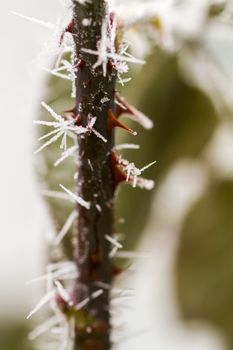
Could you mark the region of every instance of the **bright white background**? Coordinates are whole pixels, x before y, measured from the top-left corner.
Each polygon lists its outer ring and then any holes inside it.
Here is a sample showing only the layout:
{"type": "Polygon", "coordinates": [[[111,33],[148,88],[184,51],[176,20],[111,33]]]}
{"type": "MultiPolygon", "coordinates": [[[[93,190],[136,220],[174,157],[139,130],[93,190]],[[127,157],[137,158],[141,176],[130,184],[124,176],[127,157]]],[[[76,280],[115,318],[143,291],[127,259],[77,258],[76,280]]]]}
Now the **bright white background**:
{"type": "Polygon", "coordinates": [[[0,278],[1,282],[0,299],[0,306],[1,314],[6,312],[20,310],[27,313],[32,294],[31,288],[25,285],[25,281],[36,275],[42,267],[42,234],[47,225],[44,221],[45,216],[37,189],[33,166],[33,127],[32,120],[36,117],[35,112],[40,99],[42,75],[40,68],[42,58],[38,56],[42,49],[44,44],[51,34],[49,30],[11,14],[12,10],[31,16],[51,21],[55,21],[62,8],[59,2],[55,0],[14,0],[0,3],[0,28],[1,38],[0,73],[1,126],[0,149],[1,168],[0,175],[0,225],[1,229],[0,236],[0,278]]]}

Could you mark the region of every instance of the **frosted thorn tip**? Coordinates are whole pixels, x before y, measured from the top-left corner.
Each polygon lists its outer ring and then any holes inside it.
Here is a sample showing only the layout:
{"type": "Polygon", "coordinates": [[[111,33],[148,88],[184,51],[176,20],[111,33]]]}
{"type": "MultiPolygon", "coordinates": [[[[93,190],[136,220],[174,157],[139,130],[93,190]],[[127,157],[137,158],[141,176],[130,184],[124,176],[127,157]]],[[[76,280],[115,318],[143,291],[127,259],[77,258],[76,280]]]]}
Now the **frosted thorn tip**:
{"type": "Polygon", "coordinates": [[[113,276],[116,277],[121,274],[124,270],[124,269],[117,266],[113,266],[112,269],[113,276]]]}
{"type": "Polygon", "coordinates": [[[65,34],[67,33],[71,33],[72,35],[74,26],[74,21],[72,20],[65,28],[61,34],[59,44],[61,46],[63,42],[65,34]]]}
{"type": "Polygon", "coordinates": [[[84,68],[85,66],[85,61],[83,59],[79,59],[77,63],[74,65],[74,69],[77,68],[84,68]]]}
{"type": "Polygon", "coordinates": [[[111,110],[109,110],[108,113],[108,129],[109,133],[111,133],[113,128],[118,127],[119,127],[129,132],[133,135],[136,136],[137,134],[137,132],[128,127],[123,124],[116,118],[111,110]]]}
{"type": "Polygon", "coordinates": [[[116,67],[112,59],[109,59],[107,65],[108,70],[111,72],[115,69],[116,69],[116,67]]]}
{"type": "Polygon", "coordinates": [[[111,159],[112,169],[114,177],[114,191],[117,188],[120,183],[125,182],[126,182],[127,178],[127,175],[122,171],[118,165],[119,164],[117,154],[114,152],[112,152],[111,155],[111,159]]]}

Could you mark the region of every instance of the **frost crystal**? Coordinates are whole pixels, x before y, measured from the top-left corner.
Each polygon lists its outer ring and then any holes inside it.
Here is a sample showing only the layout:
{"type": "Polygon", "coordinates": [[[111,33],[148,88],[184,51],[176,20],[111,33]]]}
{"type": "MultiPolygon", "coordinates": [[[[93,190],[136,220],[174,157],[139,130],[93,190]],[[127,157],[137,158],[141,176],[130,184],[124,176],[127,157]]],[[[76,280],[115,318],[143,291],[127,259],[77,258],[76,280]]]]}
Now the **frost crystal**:
{"type": "Polygon", "coordinates": [[[131,182],[133,187],[135,188],[136,186],[150,190],[153,188],[154,184],[155,183],[151,180],[147,180],[140,177],[143,171],[144,171],[156,163],[156,161],[152,162],[146,166],[140,169],[136,167],[134,163],[124,159],[120,157],[117,164],[121,165],[127,176],[126,179],[127,182],[131,182]]]}
{"type": "Polygon", "coordinates": [[[64,225],[60,231],[57,235],[53,243],[55,245],[59,245],[62,240],[68,232],[72,226],[72,225],[77,217],[77,215],[76,211],[73,211],[69,216],[67,219],[67,220],[64,225]]]}
{"type": "Polygon", "coordinates": [[[59,294],[64,300],[65,301],[70,305],[72,305],[72,303],[70,299],[70,297],[68,293],[64,287],[61,283],[60,281],[56,280],[54,282],[57,288],[57,290],[59,294]]]}
{"type": "Polygon", "coordinates": [[[71,279],[76,278],[78,274],[77,273],[76,267],[73,263],[69,262],[64,262],[54,266],[53,264],[52,269],[50,265],[49,266],[49,272],[43,275],[33,279],[27,282],[27,284],[30,284],[42,281],[50,280],[54,280],[59,278],[60,280],[71,279]]]}
{"type": "Polygon", "coordinates": [[[34,314],[38,311],[47,303],[54,297],[54,291],[52,291],[48,292],[45,296],[44,295],[41,299],[31,312],[29,314],[27,317],[28,320],[33,314],[34,314]]]}
{"type": "Polygon", "coordinates": [[[145,60],[137,59],[127,52],[128,44],[124,43],[119,45],[119,49],[116,53],[115,43],[116,37],[116,23],[115,19],[110,25],[110,21],[104,20],[102,25],[101,34],[101,38],[97,44],[97,51],[85,48],[82,49],[84,52],[99,56],[96,62],[93,66],[94,69],[102,65],[103,75],[106,76],[108,59],[112,59],[114,65],[117,71],[118,76],[120,81],[124,83],[120,76],[123,72],[124,73],[128,72],[127,62],[131,63],[135,63],[144,64],[145,60]]]}
{"type": "Polygon", "coordinates": [[[92,116],[90,113],[88,116],[88,122],[87,129],[89,132],[93,132],[94,134],[104,142],[106,143],[107,141],[107,139],[97,131],[94,127],[94,126],[96,122],[97,118],[92,116]]]}
{"type": "Polygon", "coordinates": [[[17,16],[30,21],[38,24],[44,27],[51,29],[55,29],[55,25],[53,23],[47,22],[44,21],[36,18],[24,15],[14,11],[11,12],[11,13],[17,16]]]}
{"type": "Polygon", "coordinates": [[[135,149],[140,149],[140,146],[136,144],[130,144],[126,143],[124,144],[120,144],[114,147],[113,149],[116,150],[129,149],[133,149],[137,150],[135,149]]]}
{"type": "Polygon", "coordinates": [[[74,0],[77,2],[82,5],[85,5],[92,2],[92,0],[74,0]]]}
{"type": "Polygon", "coordinates": [[[56,129],[52,131],[47,134],[42,136],[39,140],[45,139],[46,138],[55,134],[55,135],[46,142],[38,149],[34,153],[38,153],[51,144],[55,142],[61,137],[62,137],[62,142],[61,140],[60,148],[65,150],[66,152],[67,146],[67,136],[69,136],[69,132],[73,132],[76,134],[81,134],[87,132],[87,129],[81,126],[75,126],[75,122],[74,118],[66,120],[63,116],[59,115],[49,106],[44,102],[42,102],[42,106],[46,109],[55,120],[55,122],[52,122],[37,120],[33,122],[36,124],[55,127],[53,128],[56,129]]]}
{"type": "Polygon", "coordinates": [[[92,293],[91,296],[92,297],[88,297],[76,305],[75,308],[77,310],[79,310],[86,306],[91,300],[91,299],[95,299],[99,297],[99,296],[103,294],[104,290],[102,289],[98,289],[98,290],[92,293]]]}
{"type": "Polygon", "coordinates": [[[30,340],[34,340],[45,333],[49,331],[52,327],[56,326],[59,322],[59,319],[56,314],[55,316],[53,316],[38,326],[31,332],[29,334],[29,338],[30,340]]]}
{"type": "Polygon", "coordinates": [[[60,185],[60,186],[71,198],[72,199],[79,204],[89,210],[91,206],[90,202],[88,202],[83,199],[79,196],[78,196],[74,193],[69,190],[61,184],[60,185]]]}
{"type": "Polygon", "coordinates": [[[119,248],[120,250],[123,247],[122,244],[117,241],[117,239],[108,235],[105,235],[106,240],[110,242],[113,246],[113,247],[109,254],[109,258],[113,258],[116,254],[119,248]]]}

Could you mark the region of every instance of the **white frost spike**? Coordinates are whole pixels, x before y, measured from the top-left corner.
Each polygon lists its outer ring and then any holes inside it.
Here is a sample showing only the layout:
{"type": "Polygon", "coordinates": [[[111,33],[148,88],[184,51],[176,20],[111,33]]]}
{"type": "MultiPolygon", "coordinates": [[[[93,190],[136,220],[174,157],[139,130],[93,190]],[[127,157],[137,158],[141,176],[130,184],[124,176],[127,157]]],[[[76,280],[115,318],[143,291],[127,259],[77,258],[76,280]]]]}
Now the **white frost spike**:
{"type": "Polygon", "coordinates": [[[101,214],[102,211],[101,206],[98,204],[96,204],[96,208],[101,214]]]}
{"type": "Polygon", "coordinates": [[[109,254],[109,258],[111,258],[112,259],[116,254],[119,248],[120,250],[123,247],[121,243],[120,243],[114,238],[108,235],[105,235],[105,238],[113,245],[113,249],[111,250],[109,254]]]}
{"type": "Polygon", "coordinates": [[[157,161],[154,161],[152,162],[140,169],[140,172],[143,172],[144,171],[155,164],[157,161]]]}
{"type": "Polygon", "coordinates": [[[92,132],[99,138],[104,142],[107,143],[107,139],[97,131],[94,127],[95,123],[97,118],[92,116],[91,115],[91,114],[88,115],[89,119],[88,123],[87,128],[90,132],[92,132]]]}
{"type": "Polygon", "coordinates": [[[132,106],[130,106],[132,113],[133,114],[127,114],[127,111],[126,113],[127,117],[135,121],[136,121],[146,129],[148,130],[153,128],[153,121],[146,116],[146,115],[139,111],[134,107],[132,106]]]}
{"type": "Polygon", "coordinates": [[[96,130],[93,128],[92,131],[94,134],[104,142],[107,143],[107,139],[96,130]]]}
{"type": "Polygon", "coordinates": [[[110,252],[109,254],[109,258],[112,259],[114,258],[118,250],[118,247],[116,246],[114,246],[110,252]]]}
{"type": "Polygon", "coordinates": [[[77,2],[82,5],[85,5],[89,3],[89,4],[93,1],[89,0],[74,0],[77,2]]]}
{"type": "Polygon", "coordinates": [[[30,340],[34,340],[48,331],[53,327],[57,325],[59,322],[60,321],[56,314],[55,315],[44,322],[38,326],[31,332],[29,334],[29,338],[30,340]]]}
{"type": "Polygon", "coordinates": [[[42,106],[46,109],[55,120],[55,122],[44,121],[38,120],[40,121],[34,121],[35,125],[36,124],[55,127],[53,128],[56,129],[42,136],[39,140],[45,139],[46,138],[55,134],[55,135],[35,151],[35,153],[37,153],[41,151],[48,146],[55,142],[61,137],[62,137],[62,142],[61,140],[60,148],[66,150],[67,146],[67,136],[72,136],[71,132],[74,132],[76,134],[80,134],[84,133],[88,131],[87,128],[85,128],[81,126],[76,126],[75,124],[75,120],[73,119],[68,120],[64,119],[64,117],[58,114],[48,105],[44,102],[41,102],[42,106]]]}
{"type": "Polygon", "coordinates": [[[69,266],[60,267],[54,271],[52,271],[48,273],[33,279],[27,282],[27,284],[30,284],[46,280],[60,279],[61,280],[72,278],[76,278],[78,275],[75,265],[70,265],[72,266],[67,265],[69,266]]]}
{"type": "Polygon", "coordinates": [[[67,148],[67,133],[65,132],[64,131],[63,136],[60,146],[60,149],[64,149],[66,152],[67,148]]]}
{"type": "Polygon", "coordinates": [[[49,292],[44,296],[42,298],[35,307],[29,314],[27,317],[27,319],[28,319],[39,310],[54,297],[54,291],[51,291],[49,292]]]}
{"type": "Polygon", "coordinates": [[[88,202],[83,199],[79,196],[78,196],[74,193],[69,190],[61,184],[59,186],[69,195],[70,195],[71,198],[79,204],[89,210],[91,205],[90,202],[88,202]]]}
{"type": "Polygon", "coordinates": [[[85,299],[79,303],[75,306],[75,310],[79,310],[86,306],[90,301],[91,299],[95,299],[99,297],[99,296],[103,294],[104,290],[102,289],[100,289],[92,293],[90,299],[89,297],[85,299]]]}
{"type": "Polygon", "coordinates": [[[55,29],[55,25],[52,23],[46,22],[42,20],[32,17],[24,15],[14,11],[11,11],[11,13],[17,16],[30,21],[38,24],[44,27],[51,29],[55,29]]]}
{"type": "Polygon", "coordinates": [[[63,152],[61,156],[54,164],[55,168],[57,166],[70,156],[74,154],[77,151],[78,147],[79,146],[74,145],[76,146],[73,146],[68,149],[64,152],[63,152]]]}
{"type": "Polygon", "coordinates": [[[54,282],[57,288],[57,290],[59,294],[64,300],[65,301],[68,303],[70,303],[70,297],[68,293],[65,289],[63,285],[59,282],[61,281],[55,280],[54,282]]]}
{"type": "Polygon", "coordinates": [[[140,149],[140,146],[136,144],[130,144],[124,143],[126,144],[121,144],[114,147],[115,150],[130,149],[136,149],[134,150],[140,149]]]}
{"type": "Polygon", "coordinates": [[[64,121],[64,118],[56,113],[52,108],[43,101],[42,100],[41,104],[51,115],[54,119],[61,123],[64,121]]]}
{"type": "Polygon", "coordinates": [[[119,248],[119,249],[123,247],[121,243],[120,243],[114,238],[108,235],[105,235],[106,240],[107,240],[112,244],[118,248],[119,248]]]}
{"type": "MultiPolygon", "coordinates": [[[[39,141],[44,140],[44,139],[49,137],[55,134],[60,130],[62,129],[57,130],[59,129],[56,129],[42,136],[38,139],[39,141]]],[[[35,121],[34,121],[35,123],[37,122],[35,121]]]]}
{"type": "Polygon", "coordinates": [[[69,216],[64,225],[60,231],[57,235],[53,243],[55,245],[59,245],[62,240],[68,232],[70,229],[74,221],[77,217],[77,212],[75,211],[73,211],[69,216]]]}
{"type": "Polygon", "coordinates": [[[101,65],[102,65],[103,73],[104,76],[106,76],[107,68],[108,56],[107,56],[109,44],[109,40],[107,31],[108,27],[108,24],[106,20],[104,20],[102,25],[101,34],[101,40],[97,43],[98,51],[98,59],[96,63],[95,63],[93,67],[94,69],[101,65]]]}
{"type": "Polygon", "coordinates": [[[90,117],[90,116],[89,114],[90,119],[88,123],[88,127],[91,131],[95,123],[97,118],[95,117],[90,117]]]}
{"type": "MultiPolygon", "coordinates": [[[[135,63],[144,65],[146,63],[145,60],[134,58],[136,57],[129,57],[125,55],[121,55],[114,53],[106,53],[106,57],[108,58],[112,58],[114,60],[121,62],[135,63]]],[[[83,48],[82,51],[83,51],[90,54],[99,56],[99,51],[97,51],[89,49],[83,48]]]]}
{"type": "Polygon", "coordinates": [[[79,310],[86,306],[90,301],[90,298],[87,298],[85,299],[79,303],[75,306],[75,310],[79,310]]]}
{"type": "Polygon", "coordinates": [[[57,77],[63,79],[71,81],[72,80],[71,77],[65,74],[59,73],[58,71],[49,69],[44,67],[43,70],[44,70],[52,75],[57,77]]]}
{"type": "Polygon", "coordinates": [[[138,178],[142,173],[144,171],[156,163],[156,161],[154,161],[150,163],[141,169],[137,168],[133,162],[131,163],[124,159],[120,158],[119,160],[119,164],[123,166],[124,171],[126,171],[127,175],[126,181],[129,182],[127,181],[133,182],[133,187],[139,186],[140,188],[144,188],[150,190],[153,188],[154,184],[155,183],[151,180],[147,180],[142,178],[138,178]]]}
{"type": "Polygon", "coordinates": [[[63,135],[63,131],[59,131],[57,134],[48,141],[45,143],[34,152],[36,154],[38,153],[51,144],[55,142],[63,135]]]}
{"type": "Polygon", "coordinates": [[[152,129],[154,124],[152,120],[133,106],[126,102],[122,97],[118,95],[116,100],[115,102],[123,109],[122,114],[125,114],[126,116],[134,121],[138,122],[141,125],[147,130],[152,129]],[[125,113],[124,111],[125,109],[125,113]]]}
{"type": "Polygon", "coordinates": [[[60,125],[60,123],[58,122],[54,122],[39,120],[34,120],[33,123],[36,124],[40,125],[47,126],[59,127],[60,125]]]}
{"type": "Polygon", "coordinates": [[[41,194],[44,196],[57,199],[67,200],[71,200],[70,196],[67,194],[59,191],[43,190],[42,189],[41,194]]]}
{"type": "Polygon", "coordinates": [[[144,64],[145,62],[144,60],[138,59],[126,52],[128,48],[128,44],[120,45],[119,52],[120,53],[116,53],[115,47],[114,42],[115,44],[116,32],[116,21],[112,21],[111,26],[108,21],[104,20],[102,25],[101,32],[101,38],[97,45],[97,50],[92,50],[84,48],[82,50],[87,53],[98,56],[98,58],[96,62],[93,66],[94,69],[102,65],[103,75],[106,76],[108,59],[111,58],[114,62],[114,64],[118,73],[118,77],[123,85],[124,83],[122,79],[121,80],[120,74],[128,72],[128,67],[126,63],[128,62],[135,63],[144,64]]]}
{"type": "Polygon", "coordinates": [[[103,294],[104,290],[103,292],[103,289],[100,289],[92,293],[91,298],[94,299],[98,298],[99,296],[103,294]]]}

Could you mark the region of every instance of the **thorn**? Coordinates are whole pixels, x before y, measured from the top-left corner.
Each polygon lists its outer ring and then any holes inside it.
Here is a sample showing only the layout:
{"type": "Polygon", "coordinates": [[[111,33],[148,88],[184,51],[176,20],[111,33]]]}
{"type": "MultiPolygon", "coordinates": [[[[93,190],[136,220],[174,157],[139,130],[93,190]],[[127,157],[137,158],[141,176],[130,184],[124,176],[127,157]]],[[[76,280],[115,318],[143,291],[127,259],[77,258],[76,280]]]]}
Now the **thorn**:
{"type": "Polygon", "coordinates": [[[116,266],[113,266],[112,269],[113,276],[116,277],[122,273],[123,271],[124,273],[124,269],[120,267],[116,266]]]}
{"type": "Polygon", "coordinates": [[[75,118],[75,125],[77,126],[81,126],[81,116],[80,115],[76,115],[75,118]]]}
{"type": "Polygon", "coordinates": [[[110,12],[109,17],[110,25],[113,26],[113,23],[115,18],[115,14],[112,10],[112,12],[110,12]]]}
{"type": "Polygon", "coordinates": [[[137,135],[137,132],[136,132],[130,128],[126,126],[119,121],[117,119],[114,115],[110,109],[108,112],[108,130],[110,134],[112,130],[115,127],[119,127],[123,129],[124,129],[129,132],[135,136],[137,135]]]}
{"type": "MultiPolygon", "coordinates": [[[[96,334],[106,334],[107,330],[108,332],[108,327],[105,321],[103,320],[97,320],[93,322],[90,326],[91,332],[95,333],[96,334]]],[[[93,347],[87,348],[90,349],[100,349],[95,346],[93,347]]],[[[95,344],[96,346],[96,343],[93,343],[93,345],[95,344]]]]}
{"type": "Polygon", "coordinates": [[[72,119],[76,119],[76,107],[72,108],[73,109],[63,111],[61,115],[62,115],[62,117],[66,120],[68,120],[67,114],[72,115],[70,116],[74,118],[72,119]]]}
{"type": "Polygon", "coordinates": [[[131,120],[132,119],[136,121],[140,124],[146,129],[150,129],[153,127],[153,123],[152,120],[151,120],[141,112],[138,110],[133,106],[126,102],[123,97],[122,97],[116,92],[115,96],[116,100],[116,116],[118,117],[122,115],[123,114],[127,114],[131,116],[131,120]]]}
{"type": "Polygon", "coordinates": [[[63,42],[65,34],[67,33],[71,33],[72,35],[74,27],[74,22],[72,19],[71,21],[65,28],[61,34],[59,44],[61,46],[63,42]]]}
{"type": "Polygon", "coordinates": [[[56,294],[55,296],[55,300],[56,304],[58,307],[60,311],[64,313],[68,311],[69,307],[68,304],[60,294],[56,294]]]}
{"type": "Polygon", "coordinates": [[[75,124],[76,126],[80,126],[81,124],[81,117],[80,115],[76,115],[76,107],[73,108],[65,111],[61,114],[64,119],[69,119],[66,116],[66,114],[71,114],[74,120],[75,120],[75,124]]]}
{"type": "Polygon", "coordinates": [[[64,111],[63,113],[66,113],[64,114],[68,113],[75,114],[76,112],[76,107],[73,107],[72,109],[64,111]]]}
{"type": "Polygon", "coordinates": [[[74,69],[77,68],[84,68],[85,66],[85,61],[83,59],[79,59],[77,63],[74,65],[74,69]]]}
{"type": "Polygon", "coordinates": [[[114,63],[112,59],[109,59],[107,64],[108,72],[109,70],[111,74],[113,70],[116,69],[116,65],[114,63]]]}
{"type": "Polygon", "coordinates": [[[114,178],[114,190],[116,190],[116,189],[120,183],[125,182],[126,182],[127,178],[127,175],[122,171],[118,165],[118,158],[116,153],[114,152],[112,152],[111,155],[111,161],[114,178]]]}

